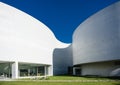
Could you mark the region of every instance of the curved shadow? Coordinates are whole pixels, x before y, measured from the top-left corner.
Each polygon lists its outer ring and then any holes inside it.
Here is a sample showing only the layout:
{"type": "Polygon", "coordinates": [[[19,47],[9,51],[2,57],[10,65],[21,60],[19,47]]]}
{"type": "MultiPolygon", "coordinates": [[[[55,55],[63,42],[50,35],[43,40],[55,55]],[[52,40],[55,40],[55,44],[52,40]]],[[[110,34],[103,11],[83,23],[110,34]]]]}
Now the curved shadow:
{"type": "Polygon", "coordinates": [[[72,46],[71,44],[69,47],[65,48],[58,48],[54,49],[53,56],[53,75],[67,74],[68,72],[68,67],[73,65],[73,61],[72,48],[71,50],[72,46]]]}

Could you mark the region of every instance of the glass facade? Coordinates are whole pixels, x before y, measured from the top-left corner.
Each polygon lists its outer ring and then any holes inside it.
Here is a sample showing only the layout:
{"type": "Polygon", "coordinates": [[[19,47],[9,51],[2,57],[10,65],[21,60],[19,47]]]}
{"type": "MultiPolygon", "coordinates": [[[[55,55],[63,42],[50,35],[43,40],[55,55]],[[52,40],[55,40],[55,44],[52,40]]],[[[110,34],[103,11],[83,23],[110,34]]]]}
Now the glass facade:
{"type": "MultiPolygon", "coordinates": [[[[19,64],[18,68],[19,66],[19,75],[20,77],[33,76],[42,76],[47,75],[47,71],[45,71],[45,66],[43,66],[35,64],[19,64]],[[45,72],[46,72],[46,73],[45,74],[45,72]]],[[[47,69],[46,68],[46,70],[47,70],[47,69]]]]}
{"type": "MultiPolygon", "coordinates": [[[[44,65],[36,64],[25,64],[19,63],[18,66],[18,76],[21,77],[26,77],[39,76],[43,76],[48,75],[48,66],[44,65]]],[[[0,62],[0,78],[12,78],[12,64],[14,63],[6,62],[0,62]]]]}
{"type": "Polygon", "coordinates": [[[8,62],[6,63],[5,61],[4,63],[0,63],[0,77],[5,78],[11,78],[12,75],[11,70],[11,66],[12,64],[8,62]]]}

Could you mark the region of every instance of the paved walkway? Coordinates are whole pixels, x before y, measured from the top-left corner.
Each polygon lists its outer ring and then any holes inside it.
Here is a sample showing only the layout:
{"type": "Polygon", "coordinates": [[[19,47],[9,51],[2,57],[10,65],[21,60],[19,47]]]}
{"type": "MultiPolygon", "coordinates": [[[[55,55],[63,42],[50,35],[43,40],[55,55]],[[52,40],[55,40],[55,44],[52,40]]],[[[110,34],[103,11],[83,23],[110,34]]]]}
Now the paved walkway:
{"type": "Polygon", "coordinates": [[[2,78],[4,79],[0,79],[0,81],[13,81],[13,79],[7,78],[2,78]]]}
{"type": "Polygon", "coordinates": [[[19,80],[7,79],[0,79],[0,81],[27,81],[25,82],[30,81],[45,82],[120,82],[120,80],[19,80]]]}

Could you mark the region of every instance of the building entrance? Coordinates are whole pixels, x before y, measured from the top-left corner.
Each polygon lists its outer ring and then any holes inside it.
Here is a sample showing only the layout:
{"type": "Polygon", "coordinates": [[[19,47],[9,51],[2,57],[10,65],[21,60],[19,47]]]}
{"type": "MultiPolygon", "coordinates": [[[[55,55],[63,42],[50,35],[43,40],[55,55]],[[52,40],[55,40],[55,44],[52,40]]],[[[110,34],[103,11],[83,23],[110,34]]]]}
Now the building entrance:
{"type": "Polygon", "coordinates": [[[29,76],[27,77],[32,76],[43,76],[48,75],[48,71],[47,66],[45,66],[34,64],[19,64],[18,68],[19,66],[19,77],[26,77],[29,76]]]}
{"type": "Polygon", "coordinates": [[[73,75],[75,75],[80,76],[81,74],[81,67],[73,67],[73,75]]]}

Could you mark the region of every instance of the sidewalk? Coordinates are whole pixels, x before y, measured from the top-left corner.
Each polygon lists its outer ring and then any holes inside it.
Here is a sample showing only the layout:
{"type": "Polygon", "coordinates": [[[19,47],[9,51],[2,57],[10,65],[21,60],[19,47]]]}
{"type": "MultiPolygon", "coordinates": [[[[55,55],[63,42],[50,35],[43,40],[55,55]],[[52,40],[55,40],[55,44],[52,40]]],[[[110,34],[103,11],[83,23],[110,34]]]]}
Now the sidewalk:
{"type": "Polygon", "coordinates": [[[42,82],[120,82],[120,80],[21,80],[7,79],[0,79],[0,81],[25,81],[25,82],[29,81],[42,82]]]}

